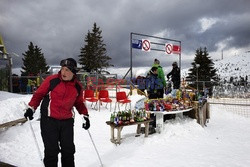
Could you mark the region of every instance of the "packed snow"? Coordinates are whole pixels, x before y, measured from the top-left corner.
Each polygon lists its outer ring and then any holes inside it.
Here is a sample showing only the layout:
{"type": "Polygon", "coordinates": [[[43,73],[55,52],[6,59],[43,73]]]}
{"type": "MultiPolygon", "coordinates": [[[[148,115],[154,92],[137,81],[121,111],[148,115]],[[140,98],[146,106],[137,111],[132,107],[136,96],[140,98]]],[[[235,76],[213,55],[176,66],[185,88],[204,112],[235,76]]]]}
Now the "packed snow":
{"type": "MultiPolygon", "coordinates": [[[[211,106],[211,118],[207,126],[203,128],[193,119],[186,117],[182,119],[178,118],[166,121],[164,125],[164,131],[161,133],[155,133],[145,138],[144,135],[135,138],[136,126],[132,126],[124,127],[122,131],[122,141],[120,145],[116,145],[110,142],[110,128],[105,122],[109,120],[110,115],[110,111],[101,105],[101,112],[91,109],[90,103],[87,103],[91,124],[89,131],[95,144],[101,158],[104,167],[114,167],[137,166],[150,167],[154,166],[159,167],[167,166],[196,167],[206,166],[213,167],[246,167],[250,166],[250,118],[246,118],[220,109],[215,106],[211,106]]],[[[1,129],[0,134],[0,161],[8,163],[20,167],[37,167],[42,165],[28,121],[26,123],[6,129],[1,129]]],[[[75,161],[76,167],[95,167],[100,166],[100,162],[90,138],[88,132],[82,128],[82,117],[77,113],[75,119],[75,142],[76,148],[75,161]]],[[[17,119],[22,118],[24,113],[25,105],[31,99],[31,95],[22,95],[4,92],[0,91],[0,124],[17,119]]],[[[42,154],[43,156],[43,144],[40,133],[40,122],[38,121],[40,108],[38,108],[35,114],[35,118],[30,122],[33,128],[42,154]]],[[[136,101],[143,97],[135,94],[129,97],[133,100],[132,107],[134,107],[136,101]]],[[[114,109],[114,99],[111,107],[114,109]]]]}

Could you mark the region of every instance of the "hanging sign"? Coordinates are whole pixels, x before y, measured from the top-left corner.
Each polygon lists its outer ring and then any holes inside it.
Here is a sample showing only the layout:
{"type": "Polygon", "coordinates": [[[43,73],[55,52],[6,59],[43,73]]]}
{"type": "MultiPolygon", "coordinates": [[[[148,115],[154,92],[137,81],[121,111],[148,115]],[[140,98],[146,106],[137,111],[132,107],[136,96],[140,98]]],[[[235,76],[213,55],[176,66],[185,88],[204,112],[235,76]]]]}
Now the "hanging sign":
{"type": "Polygon", "coordinates": [[[175,54],[180,54],[181,52],[181,46],[177,45],[173,45],[172,49],[172,53],[175,54]]]}
{"type": "Polygon", "coordinates": [[[167,44],[169,43],[165,44],[165,51],[167,54],[171,54],[172,52],[172,44],[167,44]]]}
{"type": "Polygon", "coordinates": [[[150,50],[151,45],[150,47],[150,41],[148,40],[142,39],[142,50],[147,52],[151,51],[150,50]]]}
{"type": "Polygon", "coordinates": [[[138,49],[142,49],[142,40],[132,39],[132,48],[138,49]]]}
{"type": "Polygon", "coordinates": [[[165,50],[166,54],[180,54],[181,52],[181,47],[179,45],[175,45],[167,43],[166,45],[165,43],[165,50]]]}

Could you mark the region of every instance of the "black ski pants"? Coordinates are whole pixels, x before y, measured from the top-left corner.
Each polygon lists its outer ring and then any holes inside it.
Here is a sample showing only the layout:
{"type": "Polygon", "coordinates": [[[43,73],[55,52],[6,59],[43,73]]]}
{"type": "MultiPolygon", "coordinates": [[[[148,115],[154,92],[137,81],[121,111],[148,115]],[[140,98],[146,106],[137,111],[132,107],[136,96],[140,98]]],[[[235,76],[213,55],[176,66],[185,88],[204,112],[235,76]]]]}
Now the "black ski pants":
{"type": "Polygon", "coordinates": [[[44,163],[45,167],[57,167],[58,161],[58,155],[60,151],[61,153],[61,161],[62,167],[74,167],[74,155],[75,151],[74,138],[73,125],[74,127],[74,119],[72,118],[64,120],[56,120],[56,119],[44,116],[41,116],[41,120],[40,124],[41,128],[41,133],[44,145],[44,163]]]}

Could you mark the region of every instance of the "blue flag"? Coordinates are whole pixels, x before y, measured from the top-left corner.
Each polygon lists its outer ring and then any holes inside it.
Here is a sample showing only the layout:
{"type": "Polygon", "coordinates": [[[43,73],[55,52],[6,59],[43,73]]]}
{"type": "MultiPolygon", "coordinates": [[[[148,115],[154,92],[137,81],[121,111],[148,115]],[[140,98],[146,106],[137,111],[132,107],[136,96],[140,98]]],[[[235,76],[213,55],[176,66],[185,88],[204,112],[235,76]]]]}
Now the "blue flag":
{"type": "Polygon", "coordinates": [[[142,49],[142,40],[132,39],[132,48],[138,49],[142,49]]]}

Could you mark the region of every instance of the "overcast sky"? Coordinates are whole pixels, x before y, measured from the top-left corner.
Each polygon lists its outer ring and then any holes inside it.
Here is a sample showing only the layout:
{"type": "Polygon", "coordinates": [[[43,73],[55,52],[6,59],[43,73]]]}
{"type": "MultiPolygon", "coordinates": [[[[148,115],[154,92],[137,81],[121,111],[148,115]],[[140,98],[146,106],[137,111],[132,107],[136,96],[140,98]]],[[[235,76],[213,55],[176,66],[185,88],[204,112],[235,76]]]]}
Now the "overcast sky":
{"type": "MultiPolygon", "coordinates": [[[[80,53],[80,48],[85,45],[84,39],[88,31],[91,31],[94,23],[102,30],[103,39],[107,49],[107,53],[112,59],[111,63],[116,67],[130,67],[130,32],[150,35],[164,38],[173,39],[181,41],[182,52],[181,55],[182,68],[189,67],[194,58],[195,50],[201,47],[206,47],[210,55],[213,60],[220,59],[223,51],[223,57],[230,56],[237,54],[243,54],[250,49],[250,0],[140,0],[72,0],[68,1],[58,0],[0,0],[0,33],[3,37],[7,52],[19,54],[20,58],[13,56],[13,61],[14,67],[22,67],[22,53],[28,50],[28,46],[31,41],[36,45],[41,48],[49,65],[58,65],[61,59],[72,57],[78,61],[78,56],[80,53]]],[[[155,58],[159,59],[163,67],[170,66],[173,61],[178,61],[178,55],[168,55],[163,52],[158,51],[144,52],[133,48],[133,66],[150,66],[155,58]]],[[[149,40],[157,43],[154,38],[149,40]]],[[[141,39],[140,35],[137,39],[141,39]]]]}

